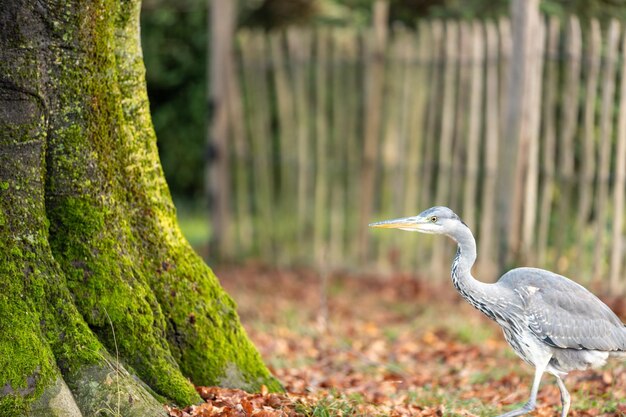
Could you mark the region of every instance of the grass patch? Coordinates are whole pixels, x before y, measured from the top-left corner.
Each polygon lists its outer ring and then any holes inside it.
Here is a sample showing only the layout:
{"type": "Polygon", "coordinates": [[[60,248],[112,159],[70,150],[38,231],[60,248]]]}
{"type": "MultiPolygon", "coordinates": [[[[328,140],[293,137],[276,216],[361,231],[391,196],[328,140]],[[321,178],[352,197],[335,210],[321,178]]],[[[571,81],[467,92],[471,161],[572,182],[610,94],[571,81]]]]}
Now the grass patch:
{"type": "Polygon", "coordinates": [[[596,394],[585,391],[577,391],[572,393],[572,397],[577,399],[572,405],[572,409],[582,411],[592,409],[597,409],[601,413],[618,413],[619,411],[618,407],[623,400],[624,399],[617,399],[610,393],[596,394]]]}
{"type": "Polygon", "coordinates": [[[348,416],[366,416],[358,411],[357,405],[353,399],[349,399],[332,397],[328,397],[320,400],[312,404],[307,404],[301,403],[296,407],[296,411],[306,417],[325,417],[348,416]]]}
{"type": "Polygon", "coordinates": [[[460,410],[467,411],[481,416],[498,415],[498,408],[492,405],[484,403],[478,398],[465,399],[460,397],[462,393],[452,387],[438,387],[424,386],[424,387],[414,390],[408,392],[410,402],[424,406],[430,406],[437,407],[445,404],[443,416],[457,416],[462,415],[460,410]]]}
{"type": "Polygon", "coordinates": [[[179,200],[175,200],[175,204],[177,211],[177,219],[182,232],[185,237],[196,250],[207,245],[211,236],[210,215],[209,211],[201,204],[197,202],[193,203],[179,200]]]}

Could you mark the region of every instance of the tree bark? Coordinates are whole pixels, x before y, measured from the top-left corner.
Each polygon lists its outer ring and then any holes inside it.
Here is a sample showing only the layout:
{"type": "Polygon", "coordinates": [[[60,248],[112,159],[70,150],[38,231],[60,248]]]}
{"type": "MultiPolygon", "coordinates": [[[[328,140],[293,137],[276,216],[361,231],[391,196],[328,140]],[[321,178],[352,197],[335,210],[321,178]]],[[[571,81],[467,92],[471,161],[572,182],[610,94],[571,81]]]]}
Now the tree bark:
{"type": "Polygon", "coordinates": [[[228,386],[254,390],[264,384],[275,391],[281,387],[267,370],[239,322],[235,306],[213,274],[186,242],[176,223],[175,212],[160,165],[149,111],[139,36],[139,1],[93,2],[55,0],[46,3],[16,0],[0,4],[0,289],[0,415],[92,416],[108,410],[126,416],[164,416],[163,400],[185,405],[201,401],[189,380],[196,384],[228,386]]]}

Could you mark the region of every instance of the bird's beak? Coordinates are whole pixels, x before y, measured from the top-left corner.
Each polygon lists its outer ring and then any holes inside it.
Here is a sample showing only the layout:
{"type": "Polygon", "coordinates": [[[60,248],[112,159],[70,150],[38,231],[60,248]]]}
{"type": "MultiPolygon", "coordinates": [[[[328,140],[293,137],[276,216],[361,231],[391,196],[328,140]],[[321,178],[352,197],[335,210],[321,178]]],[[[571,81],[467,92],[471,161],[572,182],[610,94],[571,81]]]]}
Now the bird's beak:
{"type": "Polygon", "coordinates": [[[377,222],[369,224],[369,227],[378,228],[395,228],[405,230],[415,231],[419,231],[421,226],[427,222],[422,218],[418,216],[409,217],[387,220],[377,222]]]}

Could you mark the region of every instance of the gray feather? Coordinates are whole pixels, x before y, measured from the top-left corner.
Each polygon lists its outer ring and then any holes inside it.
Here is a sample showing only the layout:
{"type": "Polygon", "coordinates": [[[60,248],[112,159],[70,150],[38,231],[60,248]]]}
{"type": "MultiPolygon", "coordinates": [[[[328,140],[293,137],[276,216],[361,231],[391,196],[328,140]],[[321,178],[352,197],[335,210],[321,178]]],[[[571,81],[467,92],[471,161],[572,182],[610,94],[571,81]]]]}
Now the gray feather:
{"type": "Polygon", "coordinates": [[[597,297],[580,285],[560,275],[544,270],[533,268],[518,268],[508,272],[498,281],[498,285],[511,289],[519,296],[523,304],[523,314],[531,331],[541,340],[548,345],[560,348],[611,351],[626,351],[626,329],[619,318],[597,297]]]}

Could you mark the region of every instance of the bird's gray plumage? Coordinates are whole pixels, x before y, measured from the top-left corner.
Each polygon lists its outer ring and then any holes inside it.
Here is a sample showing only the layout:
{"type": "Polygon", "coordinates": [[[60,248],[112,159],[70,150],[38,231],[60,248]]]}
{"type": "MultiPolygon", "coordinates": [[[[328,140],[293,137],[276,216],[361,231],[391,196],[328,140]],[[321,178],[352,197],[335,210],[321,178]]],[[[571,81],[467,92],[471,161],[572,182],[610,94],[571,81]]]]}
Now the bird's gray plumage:
{"type": "Polygon", "coordinates": [[[545,270],[533,268],[520,268],[509,271],[496,284],[511,289],[519,298],[524,316],[528,321],[529,329],[542,341],[552,347],[579,350],[626,351],[626,329],[619,318],[600,300],[585,288],[563,276],[545,270]]]}
{"type": "Polygon", "coordinates": [[[371,227],[395,228],[426,233],[445,234],[458,243],[457,254],[452,265],[451,274],[453,285],[466,300],[502,327],[505,338],[519,356],[536,368],[530,399],[523,407],[504,414],[499,417],[515,417],[532,411],[535,407],[537,393],[542,374],[547,371],[557,378],[563,406],[561,416],[566,417],[570,404],[570,397],[561,378],[571,371],[603,365],[610,356],[626,355],[626,328],[619,318],[598,298],[582,286],[567,278],[546,270],[534,268],[517,268],[506,273],[494,284],[480,282],[472,276],[471,269],[476,259],[476,243],[469,227],[448,207],[437,206],[424,211],[417,216],[372,223],[371,227]]]}

